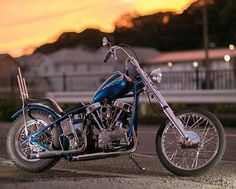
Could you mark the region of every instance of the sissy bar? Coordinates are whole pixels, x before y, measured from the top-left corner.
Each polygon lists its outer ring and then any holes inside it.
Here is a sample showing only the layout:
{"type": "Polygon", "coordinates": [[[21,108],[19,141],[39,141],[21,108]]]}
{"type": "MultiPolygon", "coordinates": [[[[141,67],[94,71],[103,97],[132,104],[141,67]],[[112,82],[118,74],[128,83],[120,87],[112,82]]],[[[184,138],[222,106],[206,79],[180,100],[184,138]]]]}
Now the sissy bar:
{"type": "Polygon", "coordinates": [[[24,128],[26,136],[28,135],[27,125],[26,124],[25,109],[25,100],[29,98],[29,96],[26,83],[25,78],[22,77],[21,70],[19,66],[18,68],[18,73],[17,78],[19,89],[21,95],[22,105],[22,111],[24,123],[24,127],[26,128],[24,128]]]}
{"type": "Polygon", "coordinates": [[[22,77],[21,70],[19,66],[18,68],[18,72],[17,79],[20,92],[22,101],[23,101],[28,98],[29,98],[29,96],[26,84],[25,78],[22,77]]]}

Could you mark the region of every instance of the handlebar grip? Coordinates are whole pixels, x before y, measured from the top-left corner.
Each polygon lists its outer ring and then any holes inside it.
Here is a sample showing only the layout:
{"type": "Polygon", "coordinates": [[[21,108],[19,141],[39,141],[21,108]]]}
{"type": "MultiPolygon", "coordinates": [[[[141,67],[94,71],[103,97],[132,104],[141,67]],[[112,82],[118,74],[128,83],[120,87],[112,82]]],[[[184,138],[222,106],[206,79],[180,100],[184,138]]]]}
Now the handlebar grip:
{"type": "Polygon", "coordinates": [[[104,61],[106,64],[112,54],[110,51],[109,51],[104,60],[104,61]]]}

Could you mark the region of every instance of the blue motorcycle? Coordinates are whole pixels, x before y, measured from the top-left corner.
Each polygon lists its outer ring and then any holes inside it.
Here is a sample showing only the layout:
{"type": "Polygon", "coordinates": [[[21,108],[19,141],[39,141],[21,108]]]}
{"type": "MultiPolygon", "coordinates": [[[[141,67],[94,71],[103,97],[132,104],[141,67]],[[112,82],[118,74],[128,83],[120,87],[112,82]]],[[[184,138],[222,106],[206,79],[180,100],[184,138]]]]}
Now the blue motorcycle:
{"type": "Polygon", "coordinates": [[[25,80],[22,76],[20,70],[17,77],[22,99],[22,108],[13,115],[14,124],[9,131],[7,139],[7,147],[8,153],[12,161],[20,168],[26,171],[35,173],[48,169],[53,166],[62,158],[72,161],[80,161],[124,155],[130,155],[134,162],[138,165],[131,154],[137,149],[138,145],[137,133],[138,127],[137,123],[138,113],[139,98],[142,93],[149,95],[156,99],[166,116],[166,120],[162,123],[157,132],[156,139],[156,151],[161,162],[168,170],[177,175],[184,176],[189,176],[198,175],[204,173],[217,164],[221,159],[224,153],[225,147],[225,136],[223,128],[219,120],[211,113],[205,110],[193,108],[174,113],[161,94],[157,84],[161,82],[162,74],[160,69],[153,70],[150,76],[141,68],[136,58],[132,56],[121,46],[113,46],[105,37],[103,40],[103,46],[107,48],[108,52],[105,58],[106,63],[111,55],[117,60],[117,53],[123,53],[127,58],[125,64],[127,73],[115,72],[103,83],[92,98],[92,102],[88,104],[78,103],[76,107],[67,111],[63,111],[55,101],[49,98],[35,99],[30,99],[28,93],[25,80]],[[134,74],[132,78],[127,75],[131,68],[134,74]],[[131,98],[132,103],[126,103],[123,98],[131,98]]]}

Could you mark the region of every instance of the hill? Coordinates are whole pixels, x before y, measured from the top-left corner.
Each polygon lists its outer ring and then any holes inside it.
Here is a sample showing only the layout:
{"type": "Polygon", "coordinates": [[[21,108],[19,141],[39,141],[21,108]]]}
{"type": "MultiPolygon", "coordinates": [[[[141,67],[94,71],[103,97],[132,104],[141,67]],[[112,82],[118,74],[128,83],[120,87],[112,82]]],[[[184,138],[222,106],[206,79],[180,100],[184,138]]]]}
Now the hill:
{"type": "MultiPolygon", "coordinates": [[[[53,43],[43,45],[36,49],[35,52],[39,52],[47,54],[63,48],[72,48],[76,46],[81,45],[96,49],[101,46],[101,41],[103,36],[109,36],[114,44],[125,43],[134,46],[140,46],[156,48],[161,51],[186,50],[203,48],[203,18],[202,14],[203,6],[200,0],[190,5],[182,14],[176,14],[172,12],[165,12],[142,16],[133,16],[128,14],[117,20],[114,32],[112,33],[104,33],[97,29],[87,29],[80,33],[72,32],[66,32],[60,35],[60,37],[53,43]],[[120,24],[122,23],[127,23],[124,25],[120,24]]],[[[231,43],[236,44],[236,0],[206,0],[207,3],[209,43],[210,47],[224,47],[231,43]]]]}

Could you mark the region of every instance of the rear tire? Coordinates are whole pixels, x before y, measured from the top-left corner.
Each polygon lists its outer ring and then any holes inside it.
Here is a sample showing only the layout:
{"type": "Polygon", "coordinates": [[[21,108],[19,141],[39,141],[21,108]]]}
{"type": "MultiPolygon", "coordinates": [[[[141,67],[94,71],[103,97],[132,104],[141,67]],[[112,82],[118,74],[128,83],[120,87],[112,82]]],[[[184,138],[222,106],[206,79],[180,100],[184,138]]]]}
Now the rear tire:
{"type": "Polygon", "coordinates": [[[177,175],[182,176],[192,176],[199,175],[205,173],[219,162],[222,158],[224,154],[226,143],[225,135],[224,130],[219,120],[211,113],[205,110],[199,109],[187,109],[180,112],[176,113],[176,115],[182,122],[185,127],[185,131],[194,131],[199,135],[200,139],[199,145],[196,147],[192,147],[190,148],[183,145],[180,141],[181,136],[177,130],[169,120],[166,120],[161,126],[157,133],[156,140],[156,150],[160,160],[164,166],[166,168],[171,172],[177,175]]]}
{"type": "MultiPolygon", "coordinates": [[[[38,148],[33,145],[33,151],[30,147],[25,134],[24,127],[24,121],[22,113],[14,122],[13,126],[11,127],[7,137],[7,151],[10,158],[18,167],[28,172],[35,172],[33,173],[41,172],[54,166],[59,160],[59,158],[41,159],[28,159],[29,153],[34,153],[41,152],[42,149],[38,148]]],[[[39,129],[53,122],[48,118],[50,117],[46,112],[35,110],[33,110],[31,114],[35,118],[40,122],[37,122],[30,117],[26,116],[26,124],[29,132],[34,132],[39,129]]],[[[51,130],[50,128],[46,130],[43,134],[39,136],[42,140],[41,142],[51,150],[60,148],[59,137],[61,132],[59,127],[55,127],[51,130]]]]}

